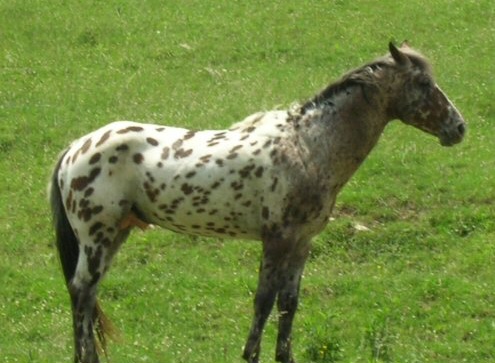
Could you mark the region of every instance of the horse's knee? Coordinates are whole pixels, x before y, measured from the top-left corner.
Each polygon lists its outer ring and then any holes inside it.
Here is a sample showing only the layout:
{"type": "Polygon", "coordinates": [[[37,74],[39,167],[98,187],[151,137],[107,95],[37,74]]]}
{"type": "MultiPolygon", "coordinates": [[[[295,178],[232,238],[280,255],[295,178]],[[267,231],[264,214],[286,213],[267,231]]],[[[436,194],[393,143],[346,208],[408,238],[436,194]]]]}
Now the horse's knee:
{"type": "Polygon", "coordinates": [[[299,299],[297,291],[283,291],[279,293],[277,302],[277,306],[279,310],[280,316],[287,315],[294,315],[298,307],[299,299]]]}

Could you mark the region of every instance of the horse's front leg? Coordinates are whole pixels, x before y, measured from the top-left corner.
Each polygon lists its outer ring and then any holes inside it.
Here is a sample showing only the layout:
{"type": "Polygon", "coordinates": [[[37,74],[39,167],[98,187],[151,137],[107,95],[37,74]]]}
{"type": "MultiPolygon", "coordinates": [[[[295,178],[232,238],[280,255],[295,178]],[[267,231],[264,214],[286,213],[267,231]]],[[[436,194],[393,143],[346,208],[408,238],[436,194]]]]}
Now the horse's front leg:
{"type": "Polygon", "coordinates": [[[260,265],[259,280],[254,302],[254,315],[249,335],[243,353],[243,358],[250,363],[258,363],[259,359],[261,338],[266,321],[273,307],[279,287],[279,271],[278,256],[273,256],[265,249],[262,261],[260,265]]]}
{"type": "Polygon", "coordinates": [[[298,298],[301,278],[305,263],[308,253],[306,249],[302,253],[298,253],[291,258],[285,266],[282,277],[281,286],[278,296],[277,304],[279,315],[279,321],[276,354],[276,361],[284,363],[295,363],[292,353],[291,346],[291,337],[292,325],[298,304],[298,298]]]}

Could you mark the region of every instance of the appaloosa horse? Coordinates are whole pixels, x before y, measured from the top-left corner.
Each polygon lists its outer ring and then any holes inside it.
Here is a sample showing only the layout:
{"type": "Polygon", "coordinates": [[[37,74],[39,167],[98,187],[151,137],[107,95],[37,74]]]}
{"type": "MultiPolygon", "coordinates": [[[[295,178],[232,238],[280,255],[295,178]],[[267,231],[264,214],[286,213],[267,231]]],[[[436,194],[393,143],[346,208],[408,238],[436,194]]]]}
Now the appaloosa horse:
{"type": "Polygon", "coordinates": [[[73,142],[60,158],[53,174],[51,197],[58,249],[72,305],[76,362],[89,363],[99,362],[94,333],[105,346],[106,320],[96,300],[97,286],[111,265],[112,259],[133,228],[153,224],[181,233],[206,236],[262,240],[263,253],[258,286],[254,301],[254,317],[242,357],[250,363],[259,362],[260,344],[264,325],[276,300],[279,314],[276,360],[285,363],[295,362],[291,350],[291,327],[298,303],[299,286],[311,239],[325,228],[338,193],[374,147],[388,122],[397,119],[438,137],[442,145],[450,146],[460,142],[465,134],[465,124],[461,115],[434,81],[430,65],[424,57],[404,44],[400,49],[390,43],[389,54],[350,72],[309,101],[293,109],[255,113],[226,130],[194,131],[180,128],[131,122],[114,122],[73,142]]]}

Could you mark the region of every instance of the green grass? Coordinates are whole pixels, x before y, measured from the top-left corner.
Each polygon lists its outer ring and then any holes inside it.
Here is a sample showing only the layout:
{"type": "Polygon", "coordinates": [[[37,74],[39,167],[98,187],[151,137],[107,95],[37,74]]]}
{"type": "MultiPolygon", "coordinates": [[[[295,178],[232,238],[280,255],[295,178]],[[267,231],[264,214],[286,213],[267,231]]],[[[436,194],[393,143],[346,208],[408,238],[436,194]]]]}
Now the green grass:
{"type": "MultiPolygon", "coordinates": [[[[202,128],[222,128],[258,110],[289,106],[293,101],[306,99],[347,70],[384,53],[389,39],[407,39],[432,59],[439,82],[470,123],[466,142],[453,148],[441,148],[437,140],[398,122],[389,125],[378,146],[340,196],[334,220],[317,239],[304,276],[301,305],[294,328],[295,352],[299,362],[422,362],[495,362],[495,245],[495,189],[493,48],[495,13],[493,1],[286,1],[38,1],[0,1],[0,231],[0,354],[3,362],[63,362],[72,359],[72,337],[68,298],[54,250],[45,185],[58,154],[71,140],[115,119],[127,119],[202,128]],[[370,231],[357,231],[356,223],[368,227],[370,231]]],[[[185,237],[164,231],[135,232],[119,255],[100,292],[104,307],[122,332],[121,342],[110,346],[112,362],[238,362],[250,322],[260,247],[258,243],[185,237]]],[[[273,316],[267,326],[262,355],[263,362],[273,361],[276,320],[273,316]]]]}

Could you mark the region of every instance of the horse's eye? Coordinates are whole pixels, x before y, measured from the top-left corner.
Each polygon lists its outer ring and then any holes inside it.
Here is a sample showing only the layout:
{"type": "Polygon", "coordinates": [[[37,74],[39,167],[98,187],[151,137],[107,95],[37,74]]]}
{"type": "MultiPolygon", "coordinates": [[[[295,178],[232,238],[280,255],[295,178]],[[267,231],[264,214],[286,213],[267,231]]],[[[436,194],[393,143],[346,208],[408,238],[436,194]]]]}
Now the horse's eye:
{"type": "Polygon", "coordinates": [[[433,83],[430,79],[425,77],[426,78],[420,78],[418,82],[420,87],[424,88],[428,88],[428,89],[433,87],[433,83]]]}

